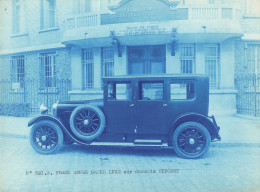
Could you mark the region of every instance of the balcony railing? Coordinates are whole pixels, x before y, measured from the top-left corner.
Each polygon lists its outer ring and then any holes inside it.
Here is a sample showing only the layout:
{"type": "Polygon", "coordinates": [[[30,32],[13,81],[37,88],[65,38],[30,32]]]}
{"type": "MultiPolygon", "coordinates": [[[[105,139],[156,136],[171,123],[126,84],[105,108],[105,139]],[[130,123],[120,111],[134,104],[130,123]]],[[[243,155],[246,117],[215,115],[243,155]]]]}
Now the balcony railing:
{"type": "Polygon", "coordinates": [[[66,23],[67,29],[69,29],[85,27],[97,26],[100,25],[100,13],[96,13],[90,12],[92,13],[88,13],[79,15],[75,15],[67,19],[66,23]]]}
{"type": "MultiPolygon", "coordinates": [[[[240,15],[240,10],[235,8],[231,6],[215,5],[185,5],[178,7],[181,8],[188,9],[188,20],[236,20],[240,18],[241,14],[240,15]]],[[[87,13],[78,15],[74,15],[70,17],[66,20],[66,28],[69,29],[87,27],[97,26],[101,24],[101,17],[99,12],[90,12],[92,13],[87,13]]]]}
{"type": "Polygon", "coordinates": [[[188,12],[189,16],[189,20],[234,20],[239,18],[240,16],[240,10],[237,9],[229,6],[227,6],[213,5],[209,6],[205,5],[206,6],[190,6],[188,7],[189,11],[188,12]]]}

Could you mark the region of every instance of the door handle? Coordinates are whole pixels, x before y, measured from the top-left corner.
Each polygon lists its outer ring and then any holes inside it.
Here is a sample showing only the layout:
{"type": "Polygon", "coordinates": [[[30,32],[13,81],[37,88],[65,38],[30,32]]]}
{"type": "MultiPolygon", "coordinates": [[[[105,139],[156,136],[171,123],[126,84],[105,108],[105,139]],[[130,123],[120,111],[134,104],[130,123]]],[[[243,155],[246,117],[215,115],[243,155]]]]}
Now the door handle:
{"type": "Polygon", "coordinates": [[[132,107],[135,105],[133,104],[128,105],[131,107],[132,107]]]}
{"type": "Polygon", "coordinates": [[[163,107],[166,107],[167,105],[168,104],[163,104],[163,107]]]}

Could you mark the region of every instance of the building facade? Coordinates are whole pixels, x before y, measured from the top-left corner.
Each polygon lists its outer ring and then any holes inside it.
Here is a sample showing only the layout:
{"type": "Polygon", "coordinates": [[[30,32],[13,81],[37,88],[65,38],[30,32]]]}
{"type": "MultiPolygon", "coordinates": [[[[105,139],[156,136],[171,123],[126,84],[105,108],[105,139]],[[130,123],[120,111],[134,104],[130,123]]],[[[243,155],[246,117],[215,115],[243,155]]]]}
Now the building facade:
{"type": "Polygon", "coordinates": [[[56,86],[55,79],[71,79],[72,84],[69,92],[70,100],[102,98],[102,77],[117,75],[138,74],[172,73],[185,74],[205,74],[209,76],[210,84],[210,112],[236,113],[237,107],[237,90],[235,84],[235,78],[241,74],[260,74],[260,10],[256,10],[260,7],[259,0],[134,0],[2,0],[1,4],[1,40],[0,63],[1,79],[9,79],[12,83],[12,89],[19,89],[24,88],[18,83],[27,78],[35,78],[41,89],[52,89],[56,86]]]}

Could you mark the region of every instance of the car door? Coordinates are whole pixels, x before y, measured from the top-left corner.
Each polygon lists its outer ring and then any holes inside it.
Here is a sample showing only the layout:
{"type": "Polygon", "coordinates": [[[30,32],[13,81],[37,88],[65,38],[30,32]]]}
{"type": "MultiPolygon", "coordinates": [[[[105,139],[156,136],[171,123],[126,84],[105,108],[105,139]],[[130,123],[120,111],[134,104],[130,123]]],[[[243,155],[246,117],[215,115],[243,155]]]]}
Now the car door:
{"type": "Polygon", "coordinates": [[[167,133],[167,129],[165,121],[165,115],[167,112],[166,93],[164,81],[160,80],[156,81],[139,81],[137,87],[138,85],[138,98],[136,99],[135,116],[136,123],[135,132],[138,134],[165,134],[167,133]]]}
{"type": "Polygon", "coordinates": [[[104,110],[106,117],[106,132],[115,133],[133,134],[135,125],[134,120],[134,111],[135,113],[134,106],[135,108],[133,97],[133,85],[131,81],[123,81],[119,82],[117,81],[113,81],[107,83],[105,91],[106,91],[105,97],[104,110]]]}

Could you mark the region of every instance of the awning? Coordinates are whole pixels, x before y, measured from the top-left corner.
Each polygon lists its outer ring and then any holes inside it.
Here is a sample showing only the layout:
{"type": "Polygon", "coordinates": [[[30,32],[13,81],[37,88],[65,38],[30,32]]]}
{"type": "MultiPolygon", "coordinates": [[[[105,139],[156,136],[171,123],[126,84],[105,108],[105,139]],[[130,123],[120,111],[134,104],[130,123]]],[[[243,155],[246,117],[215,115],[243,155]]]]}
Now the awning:
{"type": "Polygon", "coordinates": [[[177,28],[177,32],[176,36],[179,43],[219,43],[227,39],[235,37],[242,37],[242,32],[241,27],[239,22],[228,20],[224,22],[223,21],[195,21],[187,20],[181,21],[176,21],[152,22],[127,23],[93,26],[95,27],[69,29],[65,31],[62,41],[62,44],[79,46],[83,48],[111,46],[114,38],[118,39],[121,45],[151,45],[171,43],[172,41],[173,34],[172,32],[173,28],[177,28]]]}
{"type": "Polygon", "coordinates": [[[245,33],[241,38],[242,40],[249,41],[260,41],[260,33],[245,33]]]}

